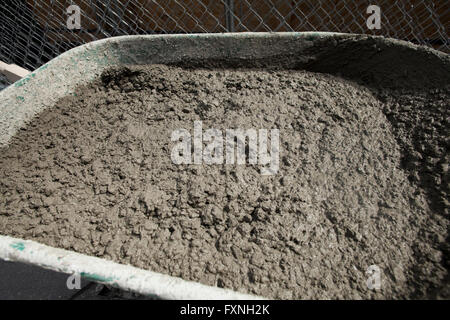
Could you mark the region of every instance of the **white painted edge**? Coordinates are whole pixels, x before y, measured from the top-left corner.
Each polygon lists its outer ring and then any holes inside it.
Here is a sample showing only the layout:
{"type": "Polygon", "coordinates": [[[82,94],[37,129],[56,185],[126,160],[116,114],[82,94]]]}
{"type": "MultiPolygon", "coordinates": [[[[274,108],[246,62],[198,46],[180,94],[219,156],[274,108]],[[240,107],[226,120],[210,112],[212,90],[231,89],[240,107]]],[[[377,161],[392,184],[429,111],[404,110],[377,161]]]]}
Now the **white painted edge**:
{"type": "Polygon", "coordinates": [[[241,293],[226,289],[204,285],[197,282],[188,281],[175,277],[141,269],[128,265],[116,263],[111,261],[48,246],[29,240],[24,240],[0,235],[0,257],[7,261],[17,261],[68,274],[79,274],[86,279],[131,291],[148,296],[155,296],[162,299],[193,300],[261,300],[265,298],[247,294],[241,293]]]}

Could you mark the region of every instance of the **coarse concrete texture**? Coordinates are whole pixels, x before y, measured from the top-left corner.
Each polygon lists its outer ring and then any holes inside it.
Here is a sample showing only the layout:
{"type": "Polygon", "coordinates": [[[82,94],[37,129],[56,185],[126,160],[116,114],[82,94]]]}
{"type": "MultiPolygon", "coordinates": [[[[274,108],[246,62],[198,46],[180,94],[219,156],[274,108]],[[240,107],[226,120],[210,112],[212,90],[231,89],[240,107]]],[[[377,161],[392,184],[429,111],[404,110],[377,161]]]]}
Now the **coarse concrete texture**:
{"type": "MultiPolygon", "coordinates": [[[[427,193],[408,178],[408,172],[402,168],[402,149],[393,124],[383,111],[391,106],[389,102],[384,103],[366,87],[334,76],[297,70],[195,69],[184,69],[178,66],[153,65],[108,70],[94,83],[78,89],[76,96],[66,97],[37,117],[4,148],[0,157],[2,172],[2,192],[7,195],[2,203],[2,233],[109,259],[191,280],[273,298],[407,298],[432,295],[447,274],[441,263],[441,246],[445,240],[447,221],[433,211],[427,201],[427,193]],[[280,129],[280,172],[271,176],[261,176],[259,165],[175,165],[171,158],[171,132],[183,128],[191,132],[194,120],[202,120],[205,128],[280,129]],[[366,268],[374,263],[384,270],[383,291],[370,291],[366,286],[366,268]],[[425,263],[428,275],[417,269],[425,263]],[[429,239],[427,231],[438,238],[429,239]]],[[[427,99],[427,106],[440,115],[449,92],[441,91],[427,99]]],[[[408,99],[418,99],[413,93],[408,92],[408,99]]]]}
{"type": "MultiPolygon", "coordinates": [[[[120,67],[103,71],[94,83],[77,87],[74,95],[57,100],[34,118],[8,141],[13,123],[8,122],[5,146],[0,157],[2,202],[1,203],[0,232],[204,283],[274,298],[449,298],[448,183],[448,109],[450,66],[448,55],[412,46],[400,46],[380,38],[354,36],[318,39],[302,47],[298,54],[289,51],[289,43],[274,56],[241,55],[204,59],[189,51],[186,58],[164,65],[120,67]],[[171,132],[181,128],[191,131],[194,120],[202,120],[204,128],[280,129],[280,169],[274,176],[261,176],[258,165],[175,165],[171,160],[171,132]],[[367,267],[374,264],[382,269],[382,290],[372,291],[367,288],[367,267]]],[[[240,46],[229,48],[241,50],[246,39],[238,39],[240,46]]]]}

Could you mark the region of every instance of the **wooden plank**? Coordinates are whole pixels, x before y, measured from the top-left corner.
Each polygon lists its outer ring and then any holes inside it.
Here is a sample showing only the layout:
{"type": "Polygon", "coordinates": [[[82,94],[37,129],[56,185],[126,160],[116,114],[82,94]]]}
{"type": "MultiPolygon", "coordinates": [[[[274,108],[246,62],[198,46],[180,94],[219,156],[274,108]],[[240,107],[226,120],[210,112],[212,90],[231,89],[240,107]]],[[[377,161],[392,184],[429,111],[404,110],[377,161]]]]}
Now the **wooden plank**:
{"type": "Polygon", "coordinates": [[[24,77],[30,73],[30,71],[14,64],[8,64],[1,61],[0,62],[0,73],[4,74],[8,80],[12,83],[17,81],[24,77]]]}

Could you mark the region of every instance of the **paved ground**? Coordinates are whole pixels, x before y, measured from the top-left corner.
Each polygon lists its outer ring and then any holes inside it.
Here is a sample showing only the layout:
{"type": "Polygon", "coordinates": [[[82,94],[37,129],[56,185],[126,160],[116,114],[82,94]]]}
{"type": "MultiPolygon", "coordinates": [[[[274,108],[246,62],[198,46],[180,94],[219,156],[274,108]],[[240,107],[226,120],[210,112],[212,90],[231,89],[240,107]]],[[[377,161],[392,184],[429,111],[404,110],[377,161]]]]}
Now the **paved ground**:
{"type": "Polygon", "coordinates": [[[137,294],[110,287],[81,279],[80,290],[75,289],[69,290],[67,286],[68,275],[16,262],[7,262],[0,259],[0,300],[100,300],[146,300],[155,298],[141,296],[137,294]]]}
{"type": "MultiPolygon", "coordinates": [[[[66,284],[68,276],[64,274],[55,272],[16,262],[7,262],[0,259],[0,300],[25,299],[56,299],[60,300],[70,299],[77,295],[80,290],[69,290],[66,284]]],[[[89,284],[86,280],[81,280],[81,289],[89,284]]]]}

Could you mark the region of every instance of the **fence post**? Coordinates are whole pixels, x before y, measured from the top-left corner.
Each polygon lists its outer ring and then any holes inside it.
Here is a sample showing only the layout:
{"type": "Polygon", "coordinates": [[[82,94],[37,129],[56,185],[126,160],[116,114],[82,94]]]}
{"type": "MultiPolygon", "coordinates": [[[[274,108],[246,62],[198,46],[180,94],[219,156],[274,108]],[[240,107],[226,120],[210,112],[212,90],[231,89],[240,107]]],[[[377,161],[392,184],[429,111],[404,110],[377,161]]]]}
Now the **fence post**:
{"type": "Polygon", "coordinates": [[[234,12],[234,0],[226,0],[224,1],[225,11],[225,16],[226,28],[228,32],[234,32],[234,16],[233,18],[234,12]]]}

